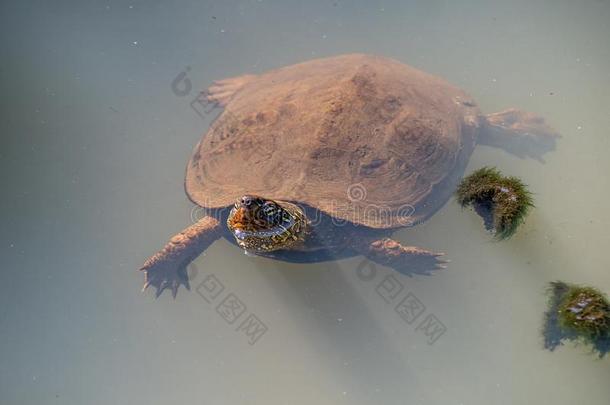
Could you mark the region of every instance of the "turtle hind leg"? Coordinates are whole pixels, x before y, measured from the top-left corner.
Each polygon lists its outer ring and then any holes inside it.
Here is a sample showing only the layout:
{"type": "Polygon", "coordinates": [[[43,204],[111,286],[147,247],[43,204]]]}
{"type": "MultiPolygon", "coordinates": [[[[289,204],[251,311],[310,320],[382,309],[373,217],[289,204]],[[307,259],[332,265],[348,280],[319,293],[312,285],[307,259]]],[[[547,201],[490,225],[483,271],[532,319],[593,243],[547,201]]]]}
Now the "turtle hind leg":
{"type": "Polygon", "coordinates": [[[208,215],[175,236],[158,252],[147,260],[140,270],[145,272],[145,281],[142,291],[146,290],[151,285],[156,287],[156,298],[167,288],[171,288],[172,294],[175,299],[179,285],[184,285],[186,289],[190,289],[186,268],[190,262],[198,256],[214,242],[221,237],[221,227],[219,221],[208,215]]]}
{"type": "Polygon", "coordinates": [[[516,109],[509,109],[504,111],[487,115],[484,118],[479,139],[480,144],[498,147],[510,153],[522,158],[530,157],[542,162],[542,155],[555,149],[556,143],[560,136],[556,131],[545,122],[544,118],[532,113],[523,111],[516,109]]]}
{"type": "Polygon", "coordinates": [[[217,81],[215,81],[214,84],[207,89],[207,93],[208,101],[215,103],[222,107],[226,106],[233,96],[247,84],[253,80],[256,76],[254,75],[244,75],[217,81]]]}
{"type": "Polygon", "coordinates": [[[408,246],[404,246],[395,240],[388,238],[384,238],[373,241],[364,247],[363,254],[369,259],[374,262],[392,268],[405,275],[422,274],[429,274],[435,270],[446,268],[447,260],[443,260],[444,253],[436,253],[418,247],[408,246]]]}

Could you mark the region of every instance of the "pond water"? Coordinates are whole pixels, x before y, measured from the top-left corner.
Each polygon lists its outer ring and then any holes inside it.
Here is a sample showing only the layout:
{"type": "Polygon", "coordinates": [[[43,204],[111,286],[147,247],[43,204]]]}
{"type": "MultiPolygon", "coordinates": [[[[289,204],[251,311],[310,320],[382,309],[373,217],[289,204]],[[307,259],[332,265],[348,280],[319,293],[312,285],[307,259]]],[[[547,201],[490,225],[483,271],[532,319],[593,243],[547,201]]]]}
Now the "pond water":
{"type": "Polygon", "coordinates": [[[8,404],[500,404],[609,404],[610,358],[597,358],[585,346],[563,345],[552,352],[545,349],[541,331],[548,283],[556,280],[593,285],[610,293],[609,249],[610,55],[610,3],[606,1],[363,1],[111,1],[4,2],[0,6],[1,53],[2,211],[0,293],[0,402],[8,404]],[[562,135],[557,149],[539,163],[484,146],[476,147],[466,173],[488,164],[523,179],[534,193],[536,207],[512,240],[494,242],[477,215],[451,200],[425,224],[394,234],[399,241],[447,253],[449,268],[427,276],[407,277],[358,257],[317,264],[292,264],[246,255],[224,239],[216,243],[190,267],[192,290],[154,297],[154,292],[139,293],[144,275],[136,269],[173,234],[190,224],[193,205],[183,193],[184,168],[192,149],[214,118],[214,113],[200,115],[189,105],[198,92],[215,80],[246,73],[256,73],[310,59],[359,51],[387,56],[442,77],[471,93],[486,114],[512,106],[543,115],[562,135]],[[394,308],[405,297],[423,308],[417,319],[403,319],[394,308]],[[231,319],[217,306],[236,297],[243,306],[238,319],[231,319]],[[171,82],[183,71],[191,82],[190,92],[173,92],[171,82]],[[255,332],[239,327],[248,317],[260,326],[255,332]],[[401,291],[389,298],[388,283],[401,291]],[[430,332],[425,319],[441,328],[430,332]]]}

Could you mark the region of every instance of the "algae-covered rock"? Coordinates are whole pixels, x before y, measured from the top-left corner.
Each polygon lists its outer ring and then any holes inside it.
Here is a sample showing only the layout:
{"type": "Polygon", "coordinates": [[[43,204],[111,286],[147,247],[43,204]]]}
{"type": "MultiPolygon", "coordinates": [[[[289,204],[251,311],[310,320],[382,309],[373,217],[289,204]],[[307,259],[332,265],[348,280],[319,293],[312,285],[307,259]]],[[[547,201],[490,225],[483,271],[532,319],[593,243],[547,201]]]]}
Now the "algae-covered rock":
{"type": "Polygon", "coordinates": [[[594,339],[610,335],[610,305],[604,294],[595,288],[590,287],[572,286],[568,290],[560,302],[558,308],[560,325],[565,328],[588,339],[594,339]]]}
{"type": "Polygon", "coordinates": [[[505,177],[496,168],[484,167],[474,172],[462,180],[455,193],[458,201],[463,207],[471,205],[484,220],[486,229],[492,231],[497,239],[503,239],[510,238],[524,220],[530,209],[534,206],[532,196],[523,182],[518,177],[505,177]]]}
{"type": "Polygon", "coordinates": [[[610,303],[605,295],[596,288],[569,284],[559,281],[550,283],[549,294],[549,306],[545,316],[545,323],[543,331],[545,346],[548,350],[553,350],[565,340],[584,343],[590,345],[594,351],[602,358],[610,349],[610,303]]]}

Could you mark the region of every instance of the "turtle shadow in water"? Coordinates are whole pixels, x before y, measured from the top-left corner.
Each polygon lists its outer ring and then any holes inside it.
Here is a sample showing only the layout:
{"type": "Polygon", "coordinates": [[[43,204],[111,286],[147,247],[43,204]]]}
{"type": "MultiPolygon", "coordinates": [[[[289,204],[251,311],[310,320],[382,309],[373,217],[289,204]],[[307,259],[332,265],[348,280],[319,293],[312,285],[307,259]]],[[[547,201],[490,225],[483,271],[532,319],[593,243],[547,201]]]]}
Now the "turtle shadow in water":
{"type": "MultiPolygon", "coordinates": [[[[554,351],[558,347],[562,345],[567,341],[575,343],[583,343],[578,334],[560,327],[559,318],[559,314],[558,310],[562,299],[570,287],[563,283],[554,283],[549,290],[549,306],[544,315],[544,321],[542,330],[542,334],[544,339],[544,347],[550,351],[554,351]]],[[[604,357],[610,350],[610,337],[606,337],[597,339],[591,342],[592,346],[592,351],[599,355],[600,358],[604,357]]]]}
{"type": "MultiPolygon", "coordinates": [[[[352,286],[345,268],[337,261],[329,261],[315,265],[309,264],[292,269],[278,261],[269,261],[268,266],[274,268],[283,277],[279,278],[268,272],[261,273],[285,301],[294,301],[298,296],[297,308],[299,320],[315,352],[320,354],[319,359],[327,364],[323,367],[334,372],[339,376],[348,374],[344,381],[337,382],[359,392],[353,392],[352,397],[367,397],[373,389],[379,389],[388,398],[404,396],[406,391],[411,392],[417,389],[417,384],[405,385],[405,381],[417,381],[417,371],[407,365],[403,360],[405,353],[400,351],[384,331],[388,327],[383,327],[371,312],[363,297],[352,286]],[[306,266],[314,268],[300,268],[306,266]]],[[[356,271],[357,265],[353,265],[353,277],[357,277],[356,271]]],[[[396,318],[397,327],[402,326],[400,318],[396,318]]],[[[355,260],[367,260],[362,257],[355,260]]]]}

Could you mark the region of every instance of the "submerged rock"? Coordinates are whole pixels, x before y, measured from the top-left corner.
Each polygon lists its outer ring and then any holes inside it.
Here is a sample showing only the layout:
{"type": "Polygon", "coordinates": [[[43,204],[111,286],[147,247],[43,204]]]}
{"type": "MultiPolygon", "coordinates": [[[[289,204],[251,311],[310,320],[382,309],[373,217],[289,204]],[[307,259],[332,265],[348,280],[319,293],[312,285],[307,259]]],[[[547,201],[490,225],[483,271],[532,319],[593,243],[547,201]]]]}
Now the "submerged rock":
{"type": "Polygon", "coordinates": [[[550,283],[549,294],[549,306],[545,316],[545,324],[543,330],[546,349],[553,350],[565,341],[581,342],[589,345],[602,358],[610,349],[610,303],[605,295],[600,291],[591,287],[573,285],[557,281],[550,283]]]}
{"type": "Polygon", "coordinates": [[[455,193],[458,201],[463,207],[470,206],[483,218],[486,229],[492,232],[497,239],[506,239],[511,237],[524,220],[530,209],[534,206],[531,194],[521,180],[515,177],[505,177],[496,168],[484,167],[474,172],[462,180],[455,193]]]}

